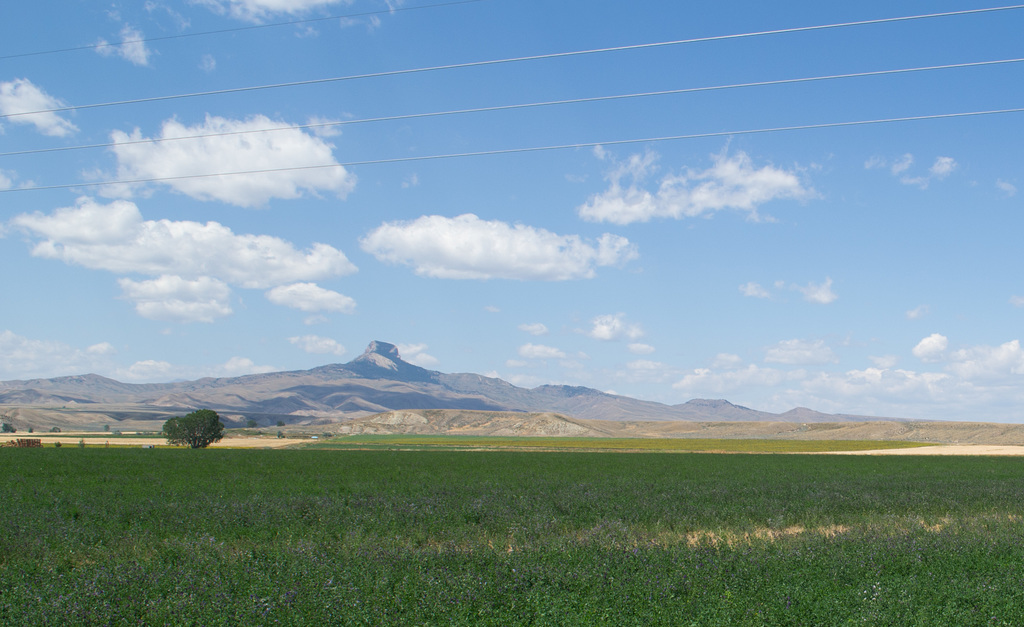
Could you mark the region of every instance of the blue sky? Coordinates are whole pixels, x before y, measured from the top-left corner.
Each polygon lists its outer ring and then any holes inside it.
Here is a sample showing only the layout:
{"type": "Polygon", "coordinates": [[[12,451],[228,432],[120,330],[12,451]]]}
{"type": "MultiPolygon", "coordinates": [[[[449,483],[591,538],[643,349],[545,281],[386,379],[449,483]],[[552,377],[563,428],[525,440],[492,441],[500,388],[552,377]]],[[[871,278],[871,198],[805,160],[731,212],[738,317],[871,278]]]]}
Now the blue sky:
{"type": "Polygon", "coordinates": [[[478,372],[528,387],[548,383],[580,385],[666,403],[716,397],[770,412],[805,406],[822,411],[913,418],[1024,421],[1024,282],[1021,259],[1024,112],[966,115],[1022,107],[1024,9],[979,2],[551,2],[496,0],[429,2],[358,0],[155,0],[146,2],[14,4],[0,25],[0,380],[95,373],[134,383],[308,368],[355,358],[372,339],[393,342],[412,363],[447,372],[478,372]]]}

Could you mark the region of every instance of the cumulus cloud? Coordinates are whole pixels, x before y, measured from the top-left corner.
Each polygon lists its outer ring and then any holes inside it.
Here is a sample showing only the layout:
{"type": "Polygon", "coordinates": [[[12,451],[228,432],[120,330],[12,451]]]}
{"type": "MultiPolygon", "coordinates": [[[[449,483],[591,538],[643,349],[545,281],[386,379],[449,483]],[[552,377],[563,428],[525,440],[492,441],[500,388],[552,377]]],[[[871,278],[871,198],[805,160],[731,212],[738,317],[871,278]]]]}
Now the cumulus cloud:
{"type": "Polygon", "coordinates": [[[1019,340],[1013,340],[997,346],[977,346],[953,351],[949,358],[949,363],[947,370],[960,378],[968,380],[993,380],[1024,375],[1024,355],[1019,340]]]}
{"type": "Polygon", "coordinates": [[[523,324],[519,325],[518,329],[532,335],[537,336],[548,334],[548,328],[543,323],[533,323],[531,324],[523,324]]]}
{"type": "Polygon", "coordinates": [[[614,315],[610,314],[598,316],[593,319],[591,329],[586,333],[590,338],[606,341],[618,340],[624,337],[633,340],[637,339],[643,336],[643,330],[639,325],[626,323],[624,314],[619,313],[614,315]]]}
{"type": "Polygon", "coordinates": [[[1010,298],[1009,302],[1014,306],[1019,307],[1024,307],[1024,296],[1015,295],[1010,298]]]}
{"type": "Polygon", "coordinates": [[[361,247],[381,261],[414,267],[416,275],[436,278],[459,279],[504,279],[556,281],[594,277],[596,266],[619,265],[638,256],[635,247],[625,238],[605,233],[595,242],[588,242],[575,235],[561,236],[545,230],[519,224],[513,225],[499,221],[484,221],[471,213],[451,218],[435,215],[421,217],[413,221],[385,223],[361,239],[361,247]]]}
{"type": "Polygon", "coordinates": [[[136,310],[142,317],[155,320],[178,322],[212,322],[218,318],[230,315],[232,311],[229,303],[231,291],[228,285],[211,277],[200,277],[194,280],[188,280],[174,275],[165,275],[156,279],[138,282],[124,277],[118,281],[126,298],[135,302],[136,310]]]}
{"type": "Polygon", "coordinates": [[[1011,197],[1017,194],[1017,187],[1009,182],[998,179],[996,182],[996,187],[1007,197],[1011,197]]]}
{"type": "Polygon", "coordinates": [[[0,369],[1,379],[24,378],[41,378],[92,372],[103,369],[106,358],[116,352],[109,343],[98,343],[84,350],[75,348],[61,342],[31,339],[17,334],[9,330],[2,330],[0,334],[0,369]]]}
{"type": "Polygon", "coordinates": [[[194,3],[204,5],[218,14],[227,14],[234,18],[250,22],[258,23],[275,16],[282,15],[296,16],[305,14],[311,11],[339,4],[349,4],[350,0],[193,0],[194,3]]]}
{"type": "Polygon", "coordinates": [[[333,339],[315,335],[306,335],[304,336],[289,337],[288,340],[291,344],[297,346],[304,351],[311,354],[328,354],[343,355],[346,351],[345,347],[333,339]]]}
{"type": "Polygon", "coordinates": [[[10,223],[38,239],[31,250],[34,256],[124,275],[140,274],[157,278],[144,281],[122,278],[120,284],[125,296],[135,302],[138,313],[144,317],[161,320],[209,322],[231,313],[229,285],[252,289],[282,288],[277,293],[285,304],[308,311],[349,311],[354,303],[343,295],[301,281],[347,275],[357,270],[342,252],[325,244],[315,244],[305,251],[297,250],[290,242],[272,236],[239,234],[216,222],[200,223],[188,221],[144,221],[135,203],[118,200],[104,205],[88,198],[81,198],[74,207],[61,208],[50,214],[35,213],[16,216],[10,223]]]}
{"type": "Polygon", "coordinates": [[[146,45],[144,34],[139,30],[129,25],[125,24],[120,31],[121,43],[113,45],[104,39],[100,39],[97,45],[96,51],[103,56],[117,56],[126,60],[137,66],[148,66],[151,52],[146,45]]]}
{"type": "Polygon", "coordinates": [[[403,360],[418,366],[426,368],[434,367],[440,363],[437,358],[425,352],[428,347],[427,344],[419,343],[421,344],[398,344],[396,345],[403,360]]]}
{"type": "Polygon", "coordinates": [[[630,353],[638,355],[645,355],[653,353],[656,349],[652,346],[647,344],[641,343],[630,343],[627,347],[630,353]]]}
{"type": "Polygon", "coordinates": [[[353,299],[340,293],[322,288],[314,283],[303,282],[275,287],[266,293],[267,298],[273,303],[309,312],[330,311],[344,313],[353,313],[356,304],[353,299]]]}
{"type": "MultiPolygon", "coordinates": [[[[748,155],[740,151],[730,158],[724,151],[713,157],[713,166],[703,171],[686,168],[679,174],[669,174],[661,178],[653,191],[643,186],[653,172],[657,156],[654,152],[632,155],[627,161],[617,164],[605,177],[610,184],[608,189],[591,197],[585,204],[576,209],[583,220],[624,225],[659,218],[678,219],[706,215],[725,209],[745,211],[750,219],[759,220],[757,210],[761,205],[776,199],[807,199],[814,195],[813,190],[803,184],[797,173],[767,165],[756,168],[748,155]]],[[[607,158],[606,151],[598,150],[597,156],[607,158]]]]}
{"type": "MultiPolygon", "coordinates": [[[[178,192],[200,200],[215,200],[243,207],[263,207],[271,198],[292,199],[302,197],[305,193],[331,192],[344,199],[355,187],[356,177],[338,164],[333,155],[333,145],[292,125],[257,114],[241,121],[208,115],[203,123],[187,126],[173,119],[164,122],[159,137],[146,139],[137,128],[130,134],[117,130],[111,132],[112,150],[118,159],[118,177],[123,180],[158,180],[178,192]],[[226,176],[209,176],[210,173],[256,172],[226,176]]],[[[125,186],[114,186],[107,191],[112,195],[122,193],[125,186]]]]}
{"type": "Polygon", "coordinates": [[[766,350],[764,361],[768,363],[774,363],[794,365],[803,365],[837,363],[839,360],[830,347],[822,340],[811,341],[798,339],[784,340],[766,350]]]}
{"type": "Polygon", "coordinates": [[[934,333],[929,336],[921,340],[912,350],[912,354],[921,360],[927,362],[935,362],[941,360],[948,346],[948,338],[938,333],[934,333]]]}
{"type": "Polygon", "coordinates": [[[61,208],[49,215],[38,213],[18,215],[10,223],[20,228],[41,239],[32,249],[33,256],[61,260],[67,263],[124,274],[136,273],[153,276],[173,275],[191,279],[207,276],[245,288],[261,289],[292,282],[346,275],[357,270],[339,249],[319,243],[304,251],[297,250],[291,243],[276,237],[264,235],[237,234],[217,222],[198,223],[190,221],[144,220],[136,205],[128,201],[115,201],[105,205],[88,198],[80,198],[74,207],[61,208]]]}
{"type": "Polygon", "coordinates": [[[66,106],[62,101],[49,95],[27,79],[17,79],[7,82],[0,82],[0,114],[7,116],[6,121],[17,124],[31,124],[40,132],[46,135],[58,137],[66,137],[78,131],[76,126],[53,110],[66,106]],[[39,113],[28,113],[36,111],[50,111],[39,113]]]}
{"type": "Polygon", "coordinates": [[[518,353],[521,357],[528,359],[564,359],[567,355],[559,349],[543,345],[529,343],[519,346],[518,353]]]}

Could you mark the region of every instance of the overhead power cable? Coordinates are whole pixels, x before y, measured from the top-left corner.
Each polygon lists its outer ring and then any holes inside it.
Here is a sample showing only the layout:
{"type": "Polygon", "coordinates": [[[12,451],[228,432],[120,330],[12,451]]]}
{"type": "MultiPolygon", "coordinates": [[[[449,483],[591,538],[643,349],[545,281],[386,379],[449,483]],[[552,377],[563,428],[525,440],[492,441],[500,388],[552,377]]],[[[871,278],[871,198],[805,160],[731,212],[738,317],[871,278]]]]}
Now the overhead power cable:
{"type": "Polygon", "coordinates": [[[0,119],[4,118],[44,113],[50,113],[190,98],[312,85],[336,82],[404,75],[427,72],[489,66],[530,61],[564,58],[604,53],[617,52],[764,36],[889,23],[1021,9],[1024,5],[1010,5],[1006,6],[916,15],[770,30],[726,35],[712,36],[583,50],[441,65],[298,81],[197,92],[78,105],[73,105],[0,115],[0,119]]]}
{"type": "Polygon", "coordinates": [[[123,45],[145,43],[230,33],[305,24],[342,19],[350,19],[402,12],[481,2],[486,0],[454,0],[449,2],[409,7],[397,7],[386,10],[373,11],[287,21],[236,27],[190,33],[132,39],[128,39],[115,43],[100,43],[40,51],[0,55],[0,60],[4,60],[32,56],[38,56],[84,50],[96,50],[108,48],[115,48],[123,45]]]}
{"type": "Polygon", "coordinates": [[[323,169],[474,157],[549,151],[671,141],[792,131],[848,127],[918,121],[973,117],[1024,112],[1024,107],[991,110],[885,118],[878,119],[798,125],[653,137],[503,149],[354,161],[325,164],[200,174],[45,185],[0,189],[0,193],[49,190],[117,185],[127,185],[228,176],[235,176],[323,169]]]}
{"type": "Polygon", "coordinates": [[[272,127],[255,130],[244,130],[186,135],[174,137],[154,138],[71,146],[62,146],[0,153],[0,157],[144,144],[192,140],[216,137],[306,129],[326,128],[359,124],[478,113],[525,109],[561,105],[578,104],[656,96],[675,95],[742,88],[773,86],[855,78],[872,77],[929,71],[1011,64],[1024,62],[1024,58],[1006,59],[886,70],[730,84],[635,93],[483,107],[376,117],[272,127]]]}

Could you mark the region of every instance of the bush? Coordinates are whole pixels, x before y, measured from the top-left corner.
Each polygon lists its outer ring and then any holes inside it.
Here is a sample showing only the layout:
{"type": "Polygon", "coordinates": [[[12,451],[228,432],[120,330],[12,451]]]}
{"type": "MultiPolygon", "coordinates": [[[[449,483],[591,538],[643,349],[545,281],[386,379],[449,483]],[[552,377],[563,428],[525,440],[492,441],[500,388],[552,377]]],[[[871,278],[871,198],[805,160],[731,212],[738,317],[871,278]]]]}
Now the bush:
{"type": "Polygon", "coordinates": [[[62,430],[58,427],[55,426],[50,429],[51,434],[52,433],[60,433],[61,431],[62,430]]]}
{"type": "Polygon", "coordinates": [[[15,427],[9,423],[5,422],[0,426],[0,430],[3,433],[16,433],[15,427]]]}

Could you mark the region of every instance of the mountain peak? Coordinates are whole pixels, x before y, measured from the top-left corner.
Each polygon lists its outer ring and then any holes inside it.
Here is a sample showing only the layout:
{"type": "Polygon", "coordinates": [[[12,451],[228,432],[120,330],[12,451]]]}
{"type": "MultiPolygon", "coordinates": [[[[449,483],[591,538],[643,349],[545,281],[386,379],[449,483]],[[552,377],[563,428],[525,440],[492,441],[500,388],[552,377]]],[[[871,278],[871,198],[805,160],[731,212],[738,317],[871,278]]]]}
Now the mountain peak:
{"type": "Polygon", "coordinates": [[[394,345],[389,343],[377,341],[371,341],[365,350],[362,354],[349,364],[366,364],[393,371],[397,371],[400,364],[406,363],[401,358],[398,348],[394,345]]]}
{"type": "Polygon", "coordinates": [[[344,366],[349,370],[367,378],[378,379],[386,378],[405,381],[432,381],[437,373],[427,370],[404,361],[401,357],[398,348],[393,344],[380,341],[371,341],[364,353],[344,366]]]}

